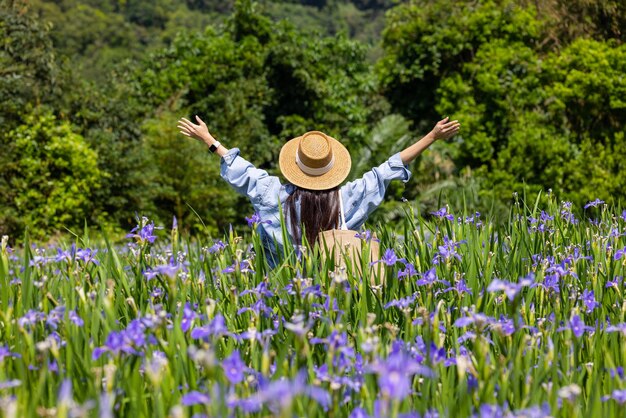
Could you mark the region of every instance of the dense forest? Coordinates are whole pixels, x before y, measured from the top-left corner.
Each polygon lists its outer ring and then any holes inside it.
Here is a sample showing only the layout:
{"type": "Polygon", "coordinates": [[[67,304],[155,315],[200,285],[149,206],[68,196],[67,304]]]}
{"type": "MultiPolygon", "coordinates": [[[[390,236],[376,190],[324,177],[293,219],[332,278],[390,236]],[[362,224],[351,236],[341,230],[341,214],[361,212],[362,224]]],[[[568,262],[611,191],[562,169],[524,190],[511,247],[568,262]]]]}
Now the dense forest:
{"type": "Polygon", "coordinates": [[[588,200],[620,201],[626,197],[626,138],[626,3],[620,0],[416,0],[410,1],[376,0],[229,1],[221,0],[0,0],[0,234],[19,236],[27,229],[37,237],[79,229],[86,223],[118,229],[134,225],[138,213],[168,224],[174,214],[182,227],[213,235],[243,220],[245,199],[234,194],[219,177],[219,161],[199,144],[177,134],[176,121],[180,116],[200,115],[226,147],[239,147],[245,157],[274,174],[281,143],[311,129],[323,130],[345,143],[353,155],[354,178],[424,134],[445,114],[463,122],[462,134],[448,143],[437,143],[412,167],[413,179],[408,184],[393,185],[383,206],[371,220],[387,222],[402,215],[401,196],[414,203],[425,213],[437,206],[440,195],[453,205],[467,204],[497,212],[514,194],[549,190],[581,207],[588,200]]]}

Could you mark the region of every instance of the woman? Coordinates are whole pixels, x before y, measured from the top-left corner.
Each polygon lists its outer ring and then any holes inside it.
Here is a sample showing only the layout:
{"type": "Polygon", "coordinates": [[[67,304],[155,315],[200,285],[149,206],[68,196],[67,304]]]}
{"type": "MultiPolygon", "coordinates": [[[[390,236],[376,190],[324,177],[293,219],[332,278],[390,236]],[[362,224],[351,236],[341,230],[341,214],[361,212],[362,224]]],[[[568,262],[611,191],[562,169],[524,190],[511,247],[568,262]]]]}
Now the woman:
{"type": "Polygon", "coordinates": [[[228,149],[215,140],[202,120],[196,115],[197,124],[183,118],[179,120],[178,127],[182,134],[202,141],[215,153],[221,157],[221,176],[239,193],[249,198],[260,217],[259,234],[268,253],[267,258],[270,266],[274,267],[284,244],[279,217],[280,210],[282,206],[293,243],[301,243],[303,229],[309,243],[314,243],[320,231],[338,228],[342,218],[347,229],[358,229],[365,221],[371,212],[382,203],[387,186],[391,180],[399,179],[406,183],[411,175],[407,165],[437,140],[450,138],[459,131],[460,125],[457,121],[450,121],[447,117],[437,123],[431,132],[412,145],[390,157],[386,162],[366,173],[361,178],[339,187],[349,173],[351,166],[351,159],[348,151],[341,143],[319,131],[312,131],[289,141],[282,147],[279,158],[280,171],[289,183],[281,184],[279,178],[257,168],[240,156],[238,148],[228,149]]]}

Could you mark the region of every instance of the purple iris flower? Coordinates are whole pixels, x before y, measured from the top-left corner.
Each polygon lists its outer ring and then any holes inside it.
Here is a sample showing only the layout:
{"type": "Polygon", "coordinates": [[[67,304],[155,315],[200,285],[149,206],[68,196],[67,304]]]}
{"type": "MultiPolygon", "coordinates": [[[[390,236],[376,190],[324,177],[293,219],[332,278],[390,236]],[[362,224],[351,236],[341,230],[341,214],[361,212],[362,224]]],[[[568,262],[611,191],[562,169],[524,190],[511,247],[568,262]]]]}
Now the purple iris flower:
{"type": "Polygon", "coordinates": [[[238,316],[239,315],[247,311],[254,312],[258,317],[262,312],[265,317],[271,317],[274,312],[271,308],[267,306],[267,305],[263,299],[259,299],[250,306],[244,306],[237,311],[238,316]]]}
{"type": "Polygon", "coordinates": [[[544,282],[539,284],[541,286],[546,290],[551,290],[555,292],[556,293],[560,293],[559,280],[559,276],[555,274],[553,275],[546,275],[544,279],[544,282]]]}
{"type": "Polygon", "coordinates": [[[418,280],[417,280],[416,284],[419,286],[428,285],[428,286],[433,285],[439,281],[436,274],[436,270],[434,267],[421,274],[422,278],[418,280]]]}
{"type": "Polygon", "coordinates": [[[67,251],[62,250],[61,248],[57,248],[57,254],[54,259],[57,263],[64,261],[71,263],[73,260],[75,256],[76,252],[76,245],[72,244],[71,248],[67,251]]]}
{"type": "Polygon", "coordinates": [[[16,379],[11,379],[13,380],[1,381],[0,382],[0,390],[13,388],[21,386],[22,382],[20,380],[16,379]]]}
{"type": "Polygon", "coordinates": [[[253,294],[259,297],[273,297],[274,293],[269,289],[269,285],[266,281],[262,281],[253,289],[247,289],[239,293],[239,297],[249,294],[253,294]]]}
{"type": "Polygon", "coordinates": [[[534,274],[531,272],[528,276],[521,278],[518,283],[512,283],[504,281],[498,279],[494,279],[487,288],[487,292],[491,292],[504,291],[510,301],[513,301],[515,298],[524,287],[529,287],[531,288],[537,286],[534,282],[534,274]]]}
{"type": "Polygon", "coordinates": [[[170,278],[174,278],[176,277],[178,272],[181,268],[181,266],[176,264],[175,265],[172,259],[170,263],[163,265],[157,266],[155,269],[156,272],[162,275],[166,276],[170,278]]]}
{"type": "Polygon", "coordinates": [[[626,256],[626,247],[622,248],[624,249],[618,250],[616,251],[614,256],[614,260],[618,260],[626,256]]]}
{"type": "Polygon", "coordinates": [[[557,331],[571,330],[574,335],[579,338],[587,331],[594,331],[594,327],[586,326],[584,322],[578,315],[574,315],[570,321],[568,325],[558,328],[557,331]]]}
{"type": "Polygon", "coordinates": [[[232,265],[225,268],[220,272],[225,274],[234,273],[236,271],[235,266],[236,268],[236,264],[232,264],[232,265]]]}
{"type": "Polygon", "coordinates": [[[227,244],[220,240],[218,240],[214,242],[214,244],[210,247],[208,248],[208,252],[212,254],[216,253],[227,247],[227,244]]]}
{"type": "Polygon", "coordinates": [[[191,304],[188,302],[186,302],[183,309],[183,316],[181,322],[181,331],[186,332],[189,330],[194,319],[199,318],[199,316],[192,308],[191,304]]]}
{"type": "Polygon", "coordinates": [[[444,244],[439,246],[438,247],[438,251],[435,255],[433,259],[433,264],[438,264],[442,261],[446,262],[454,258],[460,261],[462,256],[457,252],[457,248],[462,244],[466,242],[465,240],[455,242],[446,236],[444,236],[444,244]]]}
{"type": "Polygon", "coordinates": [[[585,289],[582,295],[582,300],[586,308],[586,313],[590,313],[597,307],[601,305],[596,301],[593,290],[589,290],[585,289]]]}
{"type": "Polygon", "coordinates": [[[613,280],[612,281],[610,280],[606,282],[605,288],[614,287],[618,288],[620,284],[623,277],[619,276],[615,276],[613,280]]]}
{"type": "Polygon", "coordinates": [[[448,213],[447,211],[447,207],[442,207],[442,208],[435,212],[431,212],[431,214],[440,219],[446,219],[450,221],[454,221],[454,215],[448,213]]]}
{"type": "Polygon", "coordinates": [[[73,310],[69,312],[69,318],[73,323],[79,327],[81,327],[84,325],[84,321],[79,317],[75,310],[73,310]]]}
{"type": "Polygon", "coordinates": [[[623,336],[626,336],[626,323],[618,323],[620,324],[611,325],[606,328],[606,332],[621,332],[623,336]]]}
{"type": "Polygon", "coordinates": [[[126,238],[132,238],[136,239],[140,243],[152,243],[156,240],[156,236],[154,233],[155,229],[160,229],[159,227],[155,227],[152,221],[148,222],[148,219],[144,217],[141,219],[140,224],[131,230],[129,234],[126,235],[126,238]]]}
{"type": "Polygon", "coordinates": [[[95,348],[92,354],[92,360],[98,360],[104,353],[109,352],[115,355],[122,353],[133,354],[135,351],[130,344],[130,343],[125,337],[124,332],[120,332],[112,331],[108,335],[106,340],[104,346],[95,348]]]}
{"type": "Polygon", "coordinates": [[[611,399],[615,400],[617,402],[621,405],[623,405],[626,401],[626,390],[614,389],[611,395],[607,395],[602,397],[602,401],[607,401],[611,399]]]}
{"type": "Polygon", "coordinates": [[[468,288],[466,284],[464,279],[460,279],[455,285],[443,290],[444,294],[451,291],[455,291],[460,295],[467,293],[471,295],[472,293],[471,289],[468,288]]]}
{"type": "Polygon", "coordinates": [[[360,407],[355,407],[352,411],[349,416],[349,418],[370,418],[370,416],[365,409],[364,409],[360,407]]]}
{"type": "Polygon", "coordinates": [[[549,215],[548,213],[542,210],[540,215],[540,219],[542,222],[546,222],[554,220],[554,216],[549,215]]]}
{"type": "Polygon", "coordinates": [[[405,262],[405,269],[403,270],[399,270],[397,275],[398,279],[401,279],[405,277],[411,277],[418,274],[413,264],[409,262],[405,262]]]}
{"type": "Polygon", "coordinates": [[[201,404],[205,405],[210,403],[210,397],[206,394],[196,391],[191,391],[183,396],[181,400],[182,405],[187,406],[191,406],[201,404]]]}
{"type": "Polygon", "coordinates": [[[314,400],[326,410],[330,404],[331,398],[327,391],[319,387],[308,385],[306,382],[306,373],[300,372],[294,380],[284,379],[266,382],[263,383],[258,391],[248,398],[237,401],[233,406],[240,407],[246,414],[257,412],[267,405],[274,415],[278,415],[279,408],[285,406],[290,403],[295,396],[304,395],[314,400]]]}
{"type": "Polygon", "coordinates": [[[273,337],[278,332],[272,329],[267,329],[261,332],[260,332],[255,329],[250,329],[239,334],[237,337],[240,340],[256,340],[260,342],[265,346],[270,342],[273,337]]]}
{"type": "Polygon", "coordinates": [[[206,340],[208,337],[213,336],[230,335],[229,331],[225,324],[225,319],[221,314],[217,314],[213,320],[207,325],[203,327],[195,327],[191,332],[191,337],[194,339],[202,339],[206,340]]]}
{"type": "Polygon", "coordinates": [[[64,379],[59,389],[58,398],[58,403],[68,405],[73,402],[72,389],[72,383],[70,379],[64,379]]]}
{"type": "MultiPolygon", "coordinates": [[[[239,263],[239,268],[241,273],[254,273],[254,271],[251,267],[250,262],[247,260],[243,260],[243,261],[239,263]]],[[[222,273],[227,274],[235,272],[237,264],[236,265],[236,262],[221,271],[222,273]]]]}
{"type": "Polygon", "coordinates": [[[52,260],[51,258],[44,257],[42,256],[36,255],[29,261],[29,266],[42,266],[46,264],[52,260]]]}
{"type": "Polygon", "coordinates": [[[309,318],[309,320],[305,322],[305,316],[300,314],[292,316],[291,322],[284,321],[283,324],[284,328],[294,333],[299,336],[303,336],[308,333],[308,331],[313,327],[314,321],[309,318]]]}
{"type": "Polygon", "coordinates": [[[80,249],[76,251],[76,258],[86,264],[90,263],[90,262],[96,265],[99,265],[99,262],[95,257],[98,250],[94,250],[87,248],[85,249],[80,249]]]}
{"type": "Polygon", "coordinates": [[[249,217],[245,217],[245,221],[246,220],[249,227],[253,227],[259,224],[272,224],[271,220],[262,221],[260,214],[256,211],[254,214],[249,217]]]}
{"type": "Polygon", "coordinates": [[[9,346],[5,345],[4,346],[0,346],[0,363],[7,357],[16,358],[20,358],[21,356],[20,354],[16,353],[10,351],[9,346]]]}
{"type": "Polygon", "coordinates": [[[575,225],[579,223],[579,222],[572,213],[572,203],[570,202],[562,202],[562,209],[560,213],[561,218],[567,222],[568,222],[575,225]]]}
{"type": "Polygon", "coordinates": [[[438,364],[439,363],[446,360],[446,352],[444,347],[437,347],[435,343],[431,342],[430,346],[430,350],[429,350],[431,362],[434,364],[438,364]]]}
{"type": "Polygon", "coordinates": [[[624,368],[621,366],[616,367],[618,368],[613,369],[609,369],[609,373],[611,377],[612,378],[619,377],[620,379],[624,379],[624,368]]]}
{"type": "Polygon", "coordinates": [[[622,220],[626,221],[626,209],[625,209],[620,216],[622,219],[622,220]]]}
{"type": "Polygon", "coordinates": [[[58,325],[63,319],[65,311],[65,307],[61,305],[56,307],[49,312],[46,319],[46,323],[51,329],[56,330],[58,327],[58,325]]]}
{"type": "Polygon", "coordinates": [[[417,374],[429,377],[433,376],[432,372],[429,368],[418,363],[413,356],[409,355],[400,344],[394,344],[392,351],[386,359],[378,359],[368,367],[368,372],[377,374],[379,387],[383,395],[399,400],[404,399],[412,393],[412,382],[413,376],[417,374]]]}
{"type": "Polygon", "coordinates": [[[309,340],[310,344],[322,344],[327,345],[329,351],[341,353],[349,357],[353,358],[355,355],[354,348],[349,345],[347,336],[346,332],[339,333],[337,330],[333,330],[330,335],[326,338],[322,338],[314,337],[309,340]]]}
{"type": "Polygon", "coordinates": [[[552,417],[552,415],[549,404],[545,401],[541,407],[537,406],[537,405],[522,409],[519,409],[513,412],[512,417],[538,418],[548,418],[552,417]]]}
{"type": "Polygon", "coordinates": [[[491,324],[491,328],[499,331],[502,335],[506,336],[510,336],[515,332],[515,328],[513,320],[502,315],[498,321],[491,324]]]}
{"type": "Polygon", "coordinates": [[[592,261],[594,257],[590,256],[583,256],[579,247],[574,247],[572,253],[569,255],[563,260],[565,264],[575,264],[579,261],[581,260],[585,260],[592,261]]]}
{"type": "Polygon", "coordinates": [[[588,209],[590,207],[596,207],[606,202],[597,198],[596,200],[588,202],[584,207],[584,209],[588,209]]]}
{"type": "Polygon", "coordinates": [[[42,312],[35,310],[29,310],[25,315],[18,319],[18,324],[20,327],[36,325],[37,322],[41,322],[46,319],[46,315],[42,312]]]}
{"type": "Polygon", "coordinates": [[[222,367],[227,378],[231,384],[238,384],[244,380],[244,372],[246,368],[245,363],[241,359],[240,354],[238,350],[234,350],[229,357],[225,358],[222,363],[222,367]]]}
{"type": "Polygon", "coordinates": [[[398,259],[398,258],[394,250],[390,248],[387,248],[381,259],[370,263],[370,265],[373,265],[379,262],[383,262],[384,264],[388,266],[392,266],[396,264],[396,262],[400,261],[403,262],[407,260],[403,259],[398,259]]]}
{"type": "Polygon", "coordinates": [[[379,239],[375,238],[373,238],[373,234],[370,230],[366,230],[358,234],[356,232],[355,237],[363,240],[367,242],[373,241],[377,242],[381,241],[379,239]]]}
{"type": "Polygon", "coordinates": [[[469,316],[459,318],[455,321],[454,326],[457,327],[465,327],[471,324],[476,324],[477,327],[480,328],[485,325],[489,325],[495,323],[495,319],[484,314],[480,313],[469,313],[469,316]]]}
{"type": "Polygon", "coordinates": [[[626,390],[621,390],[615,389],[612,393],[612,398],[622,405],[622,404],[626,403],[626,390]]]}
{"type": "Polygon", "coordinates": [[[417,294],[413,294],[404,298],[393,300],[387,303],[384,307],[384,309],[387,309],[391,307],[397,307],[401,309],[406,309],[411,307],[411,306],[415,301],[417,294]]]}
{"type": "Polygon", "coordinates": [[[475,212],[475,214],[473,215],[467,216],[464,221],[466,223],[475,223],[476,227],[480,227],[482,224],[482,223],[479,219],[481,215],[480,212],[475,212]]]}
{"type": "Polygon", "coordinates": [[[474,415],[474,417],[478,418],[500,418],[505,416],[505,410],[501,405],[481,404],[478,415],[474,415]]]}

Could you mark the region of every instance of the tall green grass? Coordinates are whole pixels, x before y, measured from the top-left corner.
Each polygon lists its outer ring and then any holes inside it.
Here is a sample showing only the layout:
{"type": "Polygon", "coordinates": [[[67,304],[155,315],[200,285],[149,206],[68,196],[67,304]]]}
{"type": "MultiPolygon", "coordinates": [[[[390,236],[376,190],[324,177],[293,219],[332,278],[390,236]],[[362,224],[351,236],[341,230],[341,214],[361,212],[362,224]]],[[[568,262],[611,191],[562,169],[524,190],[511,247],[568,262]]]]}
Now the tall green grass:
{"type": "MultiPolygon", "coordinates": [[[[155,242],[137,236],[126,243],[111,243],[105,235],[95,249],[87,233],[58,249],[25,244],[13,250],[4,239],[0,252],[0,405],[4,416],[227,416],[415,416],[429,413],[444,416],[548,416],[621,416],[626,395],[623,367],[626,360],[624,287],[626,212],[599,204],[573,214],[567,206],[549,197],[547,204],[514,202],[507,220],[490,221],[471,213],[418,216],[409,209],[403,223],[375,227],[382,251],[392,249],[399,261],[390,256],[372,268],[385,271],[385,281],[373,286],[350,270],[338,271],[314,247],[301,252],[286,246],[281,264],[269,271],[259,236],[253,228],[239,236],[233,230],[219,242],[181,236],[175,226],[171,231],[154,230],[155,242]],[[98,250],[90,262],[85,249],[98,250]]],[[[151,225],[144,219],[137,232],[151,225]]]]}

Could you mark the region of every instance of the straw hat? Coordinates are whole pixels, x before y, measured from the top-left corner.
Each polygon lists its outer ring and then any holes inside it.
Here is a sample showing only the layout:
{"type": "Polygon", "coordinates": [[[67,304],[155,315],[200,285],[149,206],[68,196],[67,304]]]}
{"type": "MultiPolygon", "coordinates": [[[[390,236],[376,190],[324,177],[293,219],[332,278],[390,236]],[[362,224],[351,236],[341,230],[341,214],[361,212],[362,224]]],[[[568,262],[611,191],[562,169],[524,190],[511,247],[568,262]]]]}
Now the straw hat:
{"type": "Polygon", "coordinates": [[[347,149],[337,140],[319,131],[310,131],[285,143],[280,152],[279,165],[281,172],[288,181],[297,186],[312,190],[321,190],[330,189],[342,183],[349,174],[351,166],[351,158],[347,149]]]}

